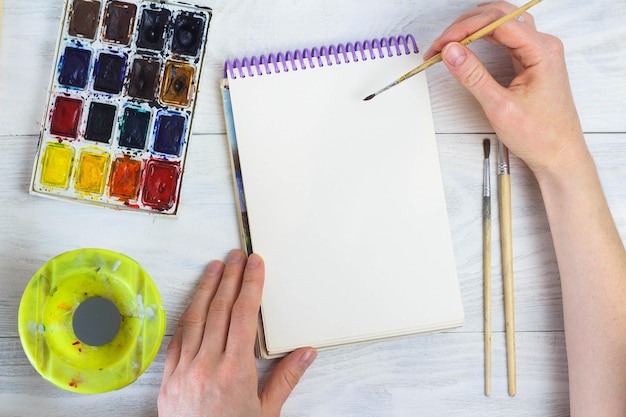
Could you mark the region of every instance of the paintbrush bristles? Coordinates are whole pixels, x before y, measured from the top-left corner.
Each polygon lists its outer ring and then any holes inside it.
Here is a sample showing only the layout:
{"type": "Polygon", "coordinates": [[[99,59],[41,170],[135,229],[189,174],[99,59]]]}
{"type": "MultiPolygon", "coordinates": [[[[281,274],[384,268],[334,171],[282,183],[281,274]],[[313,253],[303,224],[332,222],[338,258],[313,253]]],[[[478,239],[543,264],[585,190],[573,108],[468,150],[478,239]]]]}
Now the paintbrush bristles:
{"type": "Polygon", "coordinates": [[[415,75],[435,64],[442,61],[441,53],[439,53],[412,70],[406,73],[393,82],[364,98],[364,101],[368,101],[387,90],[394,86],[415,75]]]}
{"type": "Polygon", "coordinates": [[[484,158],[487,159],[490,157],[490,150],[491,148],[489,139],[484,139],[483,144],[484,154],[484,158]]]}

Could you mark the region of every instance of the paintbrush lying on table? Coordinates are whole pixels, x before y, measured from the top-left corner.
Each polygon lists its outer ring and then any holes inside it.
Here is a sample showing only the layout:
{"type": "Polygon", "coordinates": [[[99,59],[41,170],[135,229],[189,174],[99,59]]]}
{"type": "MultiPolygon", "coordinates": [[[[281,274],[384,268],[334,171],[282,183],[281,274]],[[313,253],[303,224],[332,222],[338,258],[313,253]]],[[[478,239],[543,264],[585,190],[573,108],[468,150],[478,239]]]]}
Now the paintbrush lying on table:
{"type": "Polygon", "coordinates": [[[485,138],[483,142],[484,158],[483,187],[483,212],[483,263],[484,317],[484,357],[485,395],[490,397],[491,393],[491,197],[490,174],[490,140],[485,138]]]}
{"type": "Polygon", "coordinates": [[[511,202],[510,176],[509,155],[508,148],[498,139],[498,169],[500,232],[501,236],[501,251],[504,297],[506,346],[507,358],[508,388],[509,396],[516,396],[516,359],[515,336],[514,301],[513,265],[512,244],[512,225],[511,202]]]}

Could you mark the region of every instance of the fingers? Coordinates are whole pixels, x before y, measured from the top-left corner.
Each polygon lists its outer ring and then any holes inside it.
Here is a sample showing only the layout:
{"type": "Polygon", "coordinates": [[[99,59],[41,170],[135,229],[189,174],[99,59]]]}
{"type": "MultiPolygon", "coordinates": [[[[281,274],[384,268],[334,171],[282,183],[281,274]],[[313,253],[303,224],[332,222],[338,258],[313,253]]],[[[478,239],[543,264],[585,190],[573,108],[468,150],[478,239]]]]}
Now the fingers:
{"type": "Polygon", "coordinates": [[[243,273],[246,262],[246,257],[243,251],[239,250],[232,250],[229,255],[217,290],[208,307],[208,311],[206,317],[206,324],[204,328],[204,339],[202,347],[207,353],[211,354],[220,353],[224,351],[228,335],[228,330],[230,325],[232,308],[239,293],[241,286],[243,273]]]}
{"type": "Polygon", "coordinates": [[[202,348],[207,354],[223,352],[229,339],[233,339],[231,343],[233,354],[252,353],[256,334],[257,317],[259,309],[264,279],[264,264],[260,255],[252,254],[248,263],[242,250],[233,250],[229,255],[226,265],[219,261],[213,261],[208,266],[191,303],[183,315],[168,348],[164,375],[170,375],[181,359],[192,360],[202,348]]]}
{"type": "Polygon", "coordinates": [[[233,305],[230,326],[226,350],[231,353],[240,357],[253,352],[257,329],[257,322],[264,280],[265,267],[262,258],[256,254],[251,254],[247,262],[243,275],[243,280],[238,298],[233,305]]]}
{"type": "MultiPolygon", "coordinates": [[[[260,399],[258,395],[258,381],[254,353],[254,347],[257,320],[264,278],[264,264],[261,257],[253,253],[247,261],[244,251],[234,250],[229,254],[226,264],[216,260],[210,263],[199,285],[195,296],[181,319],[169,344],[165,361],[162,386],[159,396],[159,410],[169,408],[180,415],[180,410],[200,409],[212,415],[224,415],[223,410],[229,410],[228,415],[250,415],[249,410],[260,410],[260,399]],[[226,355],[224,350],[227,345],[231,355],[226,355]]],[[[313,360],[311,356],[296,355],[280,367],[282,375],[289,375],[294,386],[307,367],[299,363],[313,360]]],[[[279,387],[270,392],[279,392],[280,403],[276,406],[279,411],[290,390],[285,395],[283,386],[273,383],[279,387]]]]}
{"type": "Polygon", "coordinates": [[[173,336],[168,345],[164,366],[163,377],[163,383],[164,385],[176,368],[180,360],[181,352],[182,338],[183,328],[181,319],[178,324],[173,336]]]}
{"type": "Polygon", "coordinates": [[[262,406],[264,410],[264,415],[278,416],[283,405],[305,372],[317,356],[317,352],[311,348],[302,348],[295,351],[280,361],[268,379],[263,391],[260,396],[262,406]]]}
{"type": "Polygon", "coordinates": [[[196,291],[194,298],[181,318],[177,337],[180,338],[180,342],[176,339],[172,339],[176,343],[172,349],[176,349],[179,342],[180,344],[180,356],[184,359],[192,358],[196,356],[201,346],[205,330],[205,324],[210,303],[214,296],[218,288],[224,267],[223,263],[219,261],[213,261],[208,265],[196,291]]]}
{"type": "MultiPolygon", "coordinates": [[[[501,1],[495,2],[483,2],[478,4],[477,7],[458,17],[450,26],[464,21],[476,16],[483,14],[489,16],[481,25],[474,30],[475,31],[518,9],[516,6],[507,2],[501,1]]],[[[517,18],[517,20],[528,24],[534,29],[535,25],[533,16],[527,12],[522,12],[517,18]]]]}
{"type": "Polygon", "coordinates": [[[173,336],[168,345],[164,367],[163,378],[164,383],[172,374],[181,360],[181,357],[189,361],[195,357],[201,345],[203,337],[207,311],[210,301],[218,287],[223,265],[220,261],[213,261],[207,267],[199,284],[195,295],[192,301],[180,319],[173,336]]]}
{"type": "MultiPolygon", "coordinates": [[[[458,18],[435,39],[425,54],[424,59],[426,60],[438,53],[442,51],[446,44],[459,41],[481,29],[516,9],[516,7],[506,2],[483,3],[478,7],[464,14],[458,18]]],[[[527,43],[530,42],[528,38],[532,33],[536,33],[535,25],[533,16],[528,13],[524,12],[516,19],[511,20],[502,25],[491,33],[485,36],[484,39],[490,42],[509,47],[514,47],[521,42],[527,43]]]]}
{"type": "Polygon", "coordinates": [[[511,93],[494,79],[480,61],[466,46],[454,42],[447,45],[442,52],[443,60],[446,66],[454,77],[472,93],[488,115],[506,101],[507,96],[511,93]]]}

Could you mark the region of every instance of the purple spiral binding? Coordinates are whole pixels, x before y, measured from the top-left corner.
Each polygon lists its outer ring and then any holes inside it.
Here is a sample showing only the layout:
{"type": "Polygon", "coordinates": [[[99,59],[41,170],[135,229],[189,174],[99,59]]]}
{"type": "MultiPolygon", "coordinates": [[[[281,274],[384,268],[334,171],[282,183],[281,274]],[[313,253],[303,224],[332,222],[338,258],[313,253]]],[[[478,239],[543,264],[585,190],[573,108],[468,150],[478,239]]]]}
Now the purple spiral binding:
{"type": "Polygon", "coordinates": [[[352,43],[324,46],[317,48],[289,51],[282,53],[248,57],[226,61],[224,65],[224,77],[232,79],[258,76],[291,71],[304,70],[310,68],[328,66],[362,60],[374,59],[420,52],[413,35],[409,34],[404,36],[384,38],[352,43]]]}

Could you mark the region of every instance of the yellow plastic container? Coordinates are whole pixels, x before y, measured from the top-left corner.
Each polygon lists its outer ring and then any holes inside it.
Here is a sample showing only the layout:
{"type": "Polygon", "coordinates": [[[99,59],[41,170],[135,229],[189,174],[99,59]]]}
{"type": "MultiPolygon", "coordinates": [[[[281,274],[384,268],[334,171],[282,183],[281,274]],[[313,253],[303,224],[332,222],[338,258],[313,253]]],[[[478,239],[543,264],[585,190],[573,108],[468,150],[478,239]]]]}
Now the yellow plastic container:
{"type": "Polygon", "coordinates": [[[18,320],[21,343],[30,362],[44,378],[60,388],[79,393],[102,393],[121,388],[135,381],[147,368],[157,354],[165,329],[165,313],[159,293],[151,278],[137,262],[122,254],[102,249],[80,249],[64,253],[50,260],[33,276],[24,293],[20,304],[18,320]],[[85,327],[98,336],[100,324],[110,334],[109,341],[95,341],[91,336],[85,335],[85,327]],[[89,304],[109,304],[108,315],[94,310],[86,317],[84,312],[89,304]],[[77,309],[87,300],[91,300],[85,303],[77,315],[77,309]],[[77,337],[78,332],[84,340],[77,337]]]}

